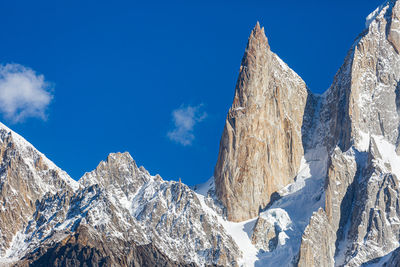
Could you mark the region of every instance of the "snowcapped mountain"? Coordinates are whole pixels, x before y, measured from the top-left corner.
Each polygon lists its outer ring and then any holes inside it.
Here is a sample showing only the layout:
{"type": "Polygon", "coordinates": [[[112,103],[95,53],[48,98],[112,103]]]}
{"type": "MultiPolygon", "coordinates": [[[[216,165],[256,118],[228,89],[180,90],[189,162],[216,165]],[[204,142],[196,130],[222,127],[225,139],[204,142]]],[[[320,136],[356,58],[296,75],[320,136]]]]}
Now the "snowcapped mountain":
{"type": "MultiPolygon", "coordinates": [[[[51,250],[60,250],[65,243],[96,250],[82,256],[74,255],[67,259],[61,258],[60,263],[88,261],[105,262],[112,265],[126,264],[131,266],[135,261],[136,246],[151,246],[150,254],[156,253],[167,259],[157,264],[167,264],[174,266],[177,262],[186,265],[193,263],[200,265],[236,265],[241,253],[236,244],[214,217],[203,210],[202,203],[196,193],[180,182],[166,182],[159,176],[151,176],[143,167],[138,168],[128,152],[112,154],[93,171],[84,175],[74,190],[56,190],[44,193],[41,199],[35,201],[35,208],[27,217],[26,222],[15,234],[4,251],[4,261],[12,262],[21,259],[24,264],[39,264],[51,250]],[[105,251],[97,251],[100,246],[105,251]]],[[[43,187],[48,187],[48,183],[43,183],[43,187]]]]}
{"type": "Polygon", "coordinates": [[[214,176],[202,185],[189,187],[179,181],[165,181],[159,175],[153,176],[142,167],[138,167],[129,153],[112,153],[92,171],[75,181],[15,132],[0,123],[0,266],[400,266],[400,54],[400,1],[388,0],[367,17],[365,30],[359,35],[350,49],[330,88],[322,95],[313,94],[302,79],[271,50],[263,29],[258,23],[251,33],[241,65],[233,102],[226,119],[214,176]]]}

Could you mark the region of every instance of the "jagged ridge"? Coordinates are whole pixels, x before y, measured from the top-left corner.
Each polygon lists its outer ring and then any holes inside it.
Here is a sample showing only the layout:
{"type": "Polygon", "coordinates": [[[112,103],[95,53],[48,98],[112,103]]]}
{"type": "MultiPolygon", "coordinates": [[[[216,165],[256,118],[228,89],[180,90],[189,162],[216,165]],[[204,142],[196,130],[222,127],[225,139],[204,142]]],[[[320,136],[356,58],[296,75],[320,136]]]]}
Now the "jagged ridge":
{"type": "Polygon", "coordinates": [[[150,264],[168,266],[222,265],[227,266],[360,266],[377,265],[397,266],[400,229],[399,186],[400,170],[399,144],[400,112],[400,58],[399,54],[400,2],[392,0],[386,2],[367,18],[366,29],[355,41],[329,90],[322,97],[312,94],[298,75],[271,52],[264,30],[258,23],[252,31],[241,66],[233,103],[227,117],[215,172],[215,179],[191,189],[180,182],[165,181],[159,176],[151,176],[143,167],[139,168],[128,153],[113,153],[93,171],[84,175],[77,183],[21,137],[0,124],[0,265],[32,265],[95,264],[107,266],[130,266],[150,264]]]}

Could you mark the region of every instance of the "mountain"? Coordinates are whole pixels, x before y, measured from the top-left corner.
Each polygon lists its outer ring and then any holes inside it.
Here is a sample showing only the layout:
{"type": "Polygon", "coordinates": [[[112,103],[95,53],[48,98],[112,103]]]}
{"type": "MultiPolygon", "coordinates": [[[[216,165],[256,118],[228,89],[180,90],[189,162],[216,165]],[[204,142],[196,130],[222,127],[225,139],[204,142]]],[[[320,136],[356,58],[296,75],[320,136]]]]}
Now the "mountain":
{"type": "Polygon", "coordinates": [[[265,207],[269,202],[273,193],[292,182],[299,168],[303,151],[301,128],[303,124],[303,117],[309,92],[303,80],[271,51],[263,28],[257,23],[250,36],[244,57],[241,65],[232,106],[229,110],[220,144],[218,160],[214,173],[217,195],[227,210],[228,219],[234,221],[241,221],[250,219],[258,215],[259,209],[265,207]]]}
{"type": "MultiPolygon", "coordinates": [[[[325,131],[323,140],[330,153],[324,193],[325,201],[324,209],[313,215],[304,235],[300,251],[300,266],[320,265],[314,253],[326,252],[326,264],[333,265],[359,266],[368,261],[384,256],[397,248],[399,241],[399,215],[398,200],[400,171],[399,142],[400,57],[398,53],[398,48],[400,5],[400,1],[388,1],[367,17],[366,29],[357,39],[349,52],[343,65],[337,74],[331,87],[324,95],[322,101],[322,109],[319,116],[320,123],[325,131]],[[321,230],[330,234],[316,236],[321,230]],[[319,240],[318,245],[310,240],[319,240]]],[[[398,261],[390,266],[400,265],[398,261]]]]}
{"type": "Polygon", "coordinates": [[[0,266],[400,266],[400,25],[400,0],[388,0],[367,17],[365,30],[356,38],[330,88],[322,95],[313,94],[300,77],[272,52],[263,28],[257,23],[250,35],[240,69],[232,105],[228,112],[213,177],[203,184],[189,187],[180,181],[165,181],[158,175],[153,176],[143,167],[138,167],[129,153],[112,153],[92,171],[75,181],[15,132],[0,123],[0,266]]]}
{"type": "MultiPolygon", "coordinates": [[[[24,212],[24,220],[16,219],[21,224],[14,233],[13,238],[8,238],[2,251],[3,261],[20,266],[41,264],[59,266],[88,262],[92,265],[106,265],[139,266],[143,262],[149,261],[164,266],[191,266],[195,263],[199,265],[237,265],[236,258],[241,253],[235,243],[218,222],[204,210],[202,200],[187,186],[179,182],[166,182],[159,176],[151,176],[143,167],[139,168],[128,153],[109,154],[106,161],[101,162],[95,170],[86,174],[80,179],[78,184],[68,177],[70,183],[76,185],[73,190],[68,188],[56,190],[50,186],[58,180],[56,176],[46,180],[42,179],[38,187],[50,190],[42,193],[41,199],[35,199],[34,208],[24,212]],[[48,262],[49,255],[58,255],[53,263],[48,262]]],[[[25,161],[35,163],[33,156],[38,152],[23,139],[21,149],[32,149],[32,155],[25,155],[25,161]]],[[[2,210],[8,212],[7,217],[15,218],[20,212],[6,205],[2,210]]],[[[34,177],[40,175],[42,170],[30,169],[31,173],[25,175],[34,177]]],[[[7,180],[15,177],[8,177],[10,164],[3,167],[7,180]]],[[[10,228],[6,221],[1,227],[2,231],[10,228]]],[[[6,136],[18,136],[10,130],[6,136]]],[[[16,188],[11,195],[19,194],[16,188]]],[[[12,202],[6,198],[5,204],[12,202]]],[[[15,145],[11,140],[11,146],[15,145]]]]}

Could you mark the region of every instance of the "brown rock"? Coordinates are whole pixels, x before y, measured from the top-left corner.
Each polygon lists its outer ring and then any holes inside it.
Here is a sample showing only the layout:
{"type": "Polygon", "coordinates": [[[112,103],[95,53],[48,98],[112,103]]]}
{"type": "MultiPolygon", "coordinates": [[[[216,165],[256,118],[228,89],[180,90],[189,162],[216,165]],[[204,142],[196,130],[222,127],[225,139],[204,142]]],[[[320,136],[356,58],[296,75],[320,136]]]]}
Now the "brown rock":
{"type": "Polygon", "coordinates": [[[57,192],[58,190],[73,191],[71,186],[74,182],[67,174],[52,164],[39,152],[30,144],[21,137],[0,123],[0,257],[4,255],[5,251],[9,248],[12,240],[17,232],[27,225],[28,222],[35,210],[35,203],[43,197],[48,191],[57,192]]]}
{"type": "Polygon", "coordinates": [[[254,227],[252,235],[252,242],[258,249],[262,249],[264,251],[272,251],[277,247],[278,241],[278,234],[276,230],[275,225],[272,224],[268,221],[261,217],[259,217],[254,227]]]}
{"type": "Polygon", "coordinates": [[[214,172],[217,195],[227,209],[228,219],[232,221],[242,221],[257,216],[260,208],[264,208],[268,203],[272,194],[292,181],[298,169],[303,152],[301,130],[308,91],[303,80],[275,55],[271,51],[263,28],[257,23],[249,38],[247,47],[241,64],[239,77],[237,82],[233,104],[228,113],[220,145],[218,160],[214,172]]]}
{"type": "Polygon", "coordinates": [[[397,0],[394,5],[391,17],[391,19],[388,31],[388,39],[393,46],[397,53],[399,53],[400,51],[400,4],[397,0]]]}
{"type": "Polygon", "coordinates": [[[335,233],[331,227],[325,212],[322,208],[317,211],[313,215],[310,220],[310,222],[305,231],[303,235],[300,249],[298,267],[329,267],[334,266],[335,238],[335,233]]]}
{"type": "Polygon", "coordinates": [[[104,238],[99,238],[97,234],[93,230],[80,226],[73,235],[68,236],[56,244],[44,245],[26,256],[15,265],[19,267],[26,266],[118,266],[161,266],[170,267],[174,266],[183,267],[183,266],[192,267],[197,266],[194,264],[188,264],[176,262],[170,259],[152,244],[142,245],[138,245],[133,242],[129,243],[121,240],[114,240],[110,243],[104,238]]]}

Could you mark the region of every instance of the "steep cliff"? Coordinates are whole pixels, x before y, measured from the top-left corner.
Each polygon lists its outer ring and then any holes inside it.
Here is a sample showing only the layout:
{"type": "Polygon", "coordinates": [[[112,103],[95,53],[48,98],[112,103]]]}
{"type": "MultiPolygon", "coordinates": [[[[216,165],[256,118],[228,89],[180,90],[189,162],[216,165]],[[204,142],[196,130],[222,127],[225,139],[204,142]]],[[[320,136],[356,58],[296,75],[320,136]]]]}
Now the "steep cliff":
{"type": "Polygon", "coordinates": [[[298,170],[303,153],[302,134],[303,116],[309,92],[303,80],[271,51],[263,28],[257,23],[249,38],[247,46],[241,65],[232,106],[229,110],[220,144],[218,159],[214,173],[217,195],[227,209],[227,218],[232,221],[243,221],[257,216],[260,209],[264,209],[270,200],[271,194],[292,182],[298,170]]]}
{"type": "Polygon", "coordinates": [[[86,173],[77,183],[20,136],[0,123],[0,266],[271,266],[399,266],[400,227],[400,0],[389,0],[368,16],[365,30],[359,35],[350,49],[330,88],[322,95],[312,94],[298,75],[271,51],[263,29],[258,23],[251,33],[241,65],[233,102],[226,119],[214,176],[205,183],[191,188],[179,181],[166,181],[138,166],[129,153],[112,153],[93,171],[86,173]]]}
{"type": "Polygon", "coordinates": [[[45,193],[61,191],[72,192],[78,188],[78,183],[57,167],[23,138],[0,123],[0,257],[5,256],[13,240],[14,235],[25,227],[33,214],[35,210],[35,204],[45,193]]]}
{"type": "MultiPolygon", "coordinates": [[[[9,261],[23,259],[23,263],[30,262],[37,264],[44,262],[51,253],[55,253],[61,257],[56,265],[72,261],[82,263],[86,261],[107,266],[132,266],[143,260],[156,262],[161,259],[160,264],[185,265],[210,265],[237,266],[242,253],[215,217],[210,216],[204,209],[196,193],[180,182],[166,182],[159,176],[151,176],[143,167],[139,168],[128,153],[111,154],[93,171],[84,175],[80,180],[80,188],[74,192],[66,191],[59,191],[54,194],[48,193],[42,196],[41,200],[36,202],[35,211],[24,228],[16,233],[7,254],[9,261]],[[143,259],[136,254],[145,248],[150,248],[146,253],[152,253],[153,258],[143,259]]],[[[52,264],[49,260],[46,264],[52,264]]]]}
{"type": "MultiPolygon", "coordinates": [[[[325,93],[320,117],[321,127],[327,129],[324,133],[324,143],[331,152],[325,187],[325,209],[328,219],[322,223],[326,229],[333,229],[335,233],[334,238],[325,235],[324,250],[335,250],[335,254],[327,266],[357,266],[370,263],[399,247],[399,233],[398,225],[399,217],[398,206],[399,194],[398,190],[400,158],[397,154],[399,143],[399,100],[400,58],[398,52],[398,42],[400,1],[387,1],[367,17],[366,29],[356,40],[349,52],[330,89],[325,93]]],[[[321,247],[307,248],[310,239],[320,237],[317,230],[322,226],[310,224],[307,229],[310,234],[303,236],[299,262],[305,265],[316,265],[319,261],[305,257],[307,253],[316,254],[321,251],[321,247]]]]}

